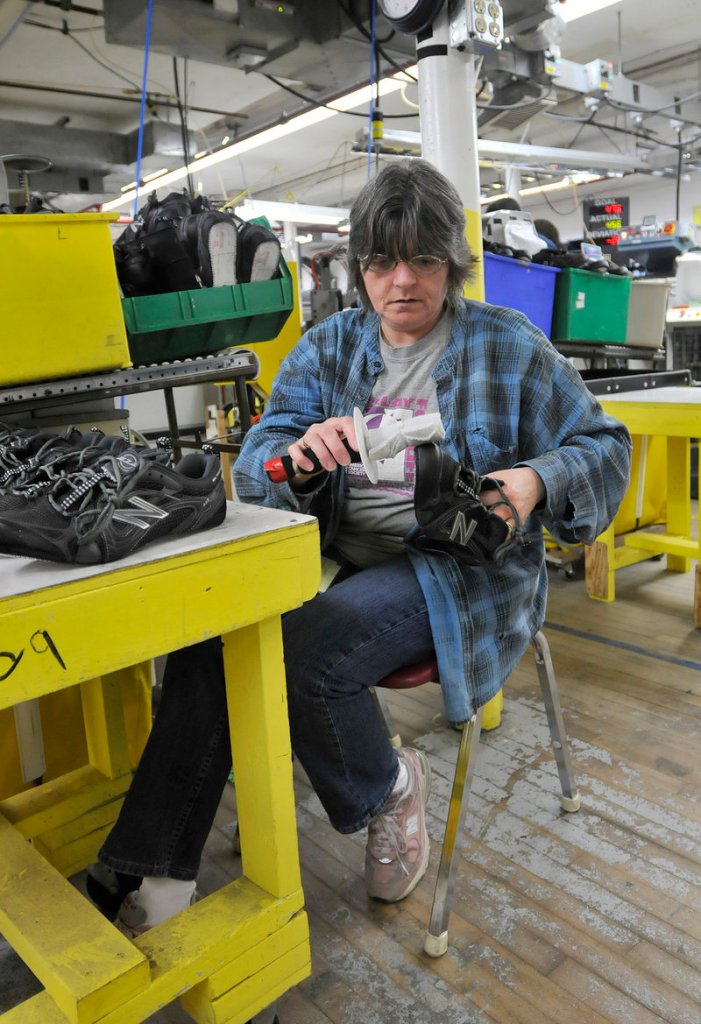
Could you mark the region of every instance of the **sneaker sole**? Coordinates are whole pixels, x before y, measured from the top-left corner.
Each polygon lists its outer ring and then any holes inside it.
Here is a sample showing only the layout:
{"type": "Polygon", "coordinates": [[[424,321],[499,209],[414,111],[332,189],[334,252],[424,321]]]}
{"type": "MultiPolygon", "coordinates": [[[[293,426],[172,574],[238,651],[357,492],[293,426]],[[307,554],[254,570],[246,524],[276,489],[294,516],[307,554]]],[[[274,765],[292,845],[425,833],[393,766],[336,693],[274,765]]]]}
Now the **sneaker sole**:
{"type": "Polygon", "coordinates": [[[237,233],[233,224],[222,222],[212,226],[207,240],[208,250],[212,273],[212,287],[236,284],[235,262],[237,243],[237,233]]]}
{"type": "Polygon", "coordinates": [[[251,268],[250,281],[254,283],[257,282],[270,280],[278,266],[280,255],[280,250],[276,243],[272,242],[263,242],[257,248],[253,259],[251,268]]]}

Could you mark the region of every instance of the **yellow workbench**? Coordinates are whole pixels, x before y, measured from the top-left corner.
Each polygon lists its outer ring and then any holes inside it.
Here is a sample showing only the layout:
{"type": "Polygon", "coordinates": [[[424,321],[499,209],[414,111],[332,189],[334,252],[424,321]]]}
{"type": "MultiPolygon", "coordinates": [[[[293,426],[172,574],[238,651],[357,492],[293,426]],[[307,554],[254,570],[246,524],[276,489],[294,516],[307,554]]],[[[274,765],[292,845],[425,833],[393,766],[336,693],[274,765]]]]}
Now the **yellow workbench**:
{"type": "Polygon", "coordinates": [[[3,1024],[138,1024],[177,997],[197,1022],[240,1024],[310,973],[309,937],[300,879],[279,615],[312,597],[319,586],[320,566],[317,523],[310,517],[231,503],[223,525],[192,537],[163,541],[109,566],[78,567],[0,556],[0,708],[8,708],[78,683],[82,688],[90,764],[85,768],[0,802],[0,931],[43,984],[44,991],[0,1015],[3,1024]],[[84,864],[95,858],[105,820],[112,822],[129,777],[118,685],[113,682],[129,666],[222,633],[244,875],[130,943],[65,878],[36,837],[53,833],[81,843],[84,864]],[[88,822],[95,834],[82,835],[88,822]]]}
{"type": "MultiPolygon", "coordinates": [[[[635,437],[662,437],[666,439],[666,479],[659,481],[659,488],[666,490],[667,502],[666,527],[664,531],[650,527],[633,530],[619,537],[616,545],[613,525],[585,551],[585,576],[587,593],[592,597],[607,601],[615,600],[615,570],[658,554],[667,555],[667,569],[678,572],[689,572],[692,559],[701,559],[701,540],[693,538],[691,519],[691,439],[701,437],[701,388],[692,385],[665,387],[648,391],[632,391],[599,398],[604,410],[624,423],[635,437]]],[[[701,566],[697,560],[693,616],[695,626],[701,627],[701,566]]]]}

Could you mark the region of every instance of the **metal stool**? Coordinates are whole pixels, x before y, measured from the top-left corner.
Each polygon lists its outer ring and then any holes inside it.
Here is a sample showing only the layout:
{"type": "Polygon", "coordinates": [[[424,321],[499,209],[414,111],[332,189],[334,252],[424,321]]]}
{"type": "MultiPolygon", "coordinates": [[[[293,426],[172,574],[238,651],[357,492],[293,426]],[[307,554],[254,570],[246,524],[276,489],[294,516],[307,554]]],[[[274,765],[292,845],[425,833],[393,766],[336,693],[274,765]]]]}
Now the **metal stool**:
{"type": "MultiPolygon", "coordinates": [[[[446,952],[448,943],[448,923],[452,900],[453,870],[456,852],[463,830],[466,807],[473,779],[482,720],[483,708],[479,708],[471,719],[464,724],[459,747],[429,925],[424,944],[425,953],[438,958],[446,952]]],[[[536,664],[548,721],[562,791],[561,804],[565,812],[577,812],[581,801],[573,773],[557,686],[548,643],[543,633],[539,631],[533,639],[536,664]]],[[[396,671],[378,682],[375,696],[386,723],[393,746],[399,746],[401,742],[379,690],[383,688],[394,689],[411,689],[429,682],[438,682],[437,662],[435,658],[396,671]]]]}

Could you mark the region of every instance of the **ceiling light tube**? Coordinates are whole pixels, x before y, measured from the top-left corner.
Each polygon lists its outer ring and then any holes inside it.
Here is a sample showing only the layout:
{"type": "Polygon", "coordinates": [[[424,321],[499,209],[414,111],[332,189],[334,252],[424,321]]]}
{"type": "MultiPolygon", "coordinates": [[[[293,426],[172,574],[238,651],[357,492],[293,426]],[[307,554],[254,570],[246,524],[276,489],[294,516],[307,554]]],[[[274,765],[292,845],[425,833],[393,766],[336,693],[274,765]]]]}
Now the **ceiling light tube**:
{"type": "Polygon", "coordinates": [[[566,2],[558,7],[557,14],[567,23],[571,22],[580,18],[591,14],[617,3],[621,3],[621,0],[566,0],[566,2]]]}

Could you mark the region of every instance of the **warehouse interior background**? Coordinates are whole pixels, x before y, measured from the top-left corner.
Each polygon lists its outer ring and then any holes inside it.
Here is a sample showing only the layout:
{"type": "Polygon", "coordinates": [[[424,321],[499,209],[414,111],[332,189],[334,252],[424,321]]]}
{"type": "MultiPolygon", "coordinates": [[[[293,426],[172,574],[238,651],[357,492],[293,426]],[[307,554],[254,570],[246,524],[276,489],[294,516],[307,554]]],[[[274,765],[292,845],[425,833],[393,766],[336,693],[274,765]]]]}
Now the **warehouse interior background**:
{"type": "MultiPolygon", "coordinates": [[[[186,143],[193,186],[216,200],[251,199],[346,208],[368,175],[366,96],[347,112],[337,113],[323,105],[415,62],[415,39],[394,31],[378,11],[375,28],[377,61],[371,61],[371,2],[364,0],[271,3],[267,0],[155,0],[150,45],[142,174],[148,188],[158,186],[158,174],[183,166],[186,143]],[[202,157],[226,150],[229,157],[201,170],[202,157]],[[290,121],[309,111],[313,115],[290,131],[290,121]],[[287,125],[285,136],[269,129],[287,125]],[[253,146],[249,140],[267,130],[253,146]]],[[[484,56],[477,100],[480,140],[512,145],[480,161],[483,201],[503,192],[509,167],[520,172],[524,208],[555,213],[568,236],[580,230],[582,199],[622,189],[631,197],[631,220],[637,224],[646,216],[692,220],[695,174],[701,166],[701,57],[694,0],[619,0],[579,17],[585,0],[508,0],[503,4],[507,42],[498,60],[484,56]],[[558,62],[587,68],[585,86],[558,72],[558,62]],[[638,83],[642,102],[632,103],[615,81],[638,83]],[[545,147],[572,151],[572,162],[549,160],[545,147]],[[568,186],[573,174],[590,180],[568,186]],[[554,11],[564,20],[555,26],[554,11]]],[[[15,203],[28,188],[67,212],[92,209],[120,198],[135,177],[147,5],[136,0],[112,0],[66,3],[61,0],[5,0],[0,7],[0,154],[7,158],[8,181],[15,203]]],[[[392,153],[417,152],[417,144],[401,136],[420,133],[414,72],[381,98],[385,137],[381,160],[393,159],[392,153]]]]}
{"type": "MultiPolygon", "coordinates": [[[[699,739],[699,635],[701,579],[696,550],[684,572],[649,546],[647,558],[618,565],[615,600],[590,600],[581,551],[552,550],[547,626],[584,803],[581,815],[562,815],[533,657],[529,653],[507,684],[505,726],[483,737],[446,956],[430,963],[418,953],[430,907],[429,886],[417,889],[413,905],[374,907],[360,894],[364,852],[358,838],[334,833],[298,764],[295,779],[303,884],[313,932],[313,976],[280,1001],[279,1024],[555,1024],[699,1024],[701,999],[699,739]]],[[[16,212],[38,199],[48,212],[114,211],[116,238],[133,216],[140,122],[144,134],[137,208],[150,194],[189,188],[248,217],[264,214],[282,237],[291,224],[304,294],[311,286],[309,258],[342,243],[352,200],[379,165],[422,152],[415,37],[395,31],[370,0],[154,0],[142,120],[147,0],[0,0],[0,194],[16,212]],[[377,152],[368,152],[369,113],[378,83],[385,131],[377,152]]],[[[678,225],[689,245],[701,245],[701,50],[698,0],[503,0],[505,45],[478,55],[479,193],[482,208],[509,192],[531,216],[552,220],[566,242],[586,235],[585,204],[624,199],[630,225],[678,225]]],[[[443,835],[458,734],[445,719],[438,685],[391,695],[390,706],[405,740],[425,742],[438,775],[430,826],[436,848],[443,835]]],[[[689,497],[682,486],[669,487],[660,451],[667,438],[652,434],[636,466],[638,486],[628,493],[626,533],[636,531],[641,517],[662,532],[672,490],[680,507],[689,497]]],[[[91,418],[109,411],[152,440],[167,426],[162,393],[154,390],[62,406],[68,424],[77,405],[91,418]]],[[[227,785],[200,877],[202,893],[213,893],[238,873],[241,861],[231,855],[237,820],[234,789],[227,785]]],[[[22,1020],[20,1000],[39,994],[42,985],[0,935],[0,1017],[22,1020]]],[[[210,383],[174,388],[171,398],[185,433],[222,397],[220,387],[210,383]]],[[[155,1012],[151,1024],[185,1024],[193,1018],[174,1003],[155,1012]]],[[[694,491],[684,507],[698,541],[698,467],[694,491]]],[[[701,291],[693,334],[701,353],[701,291]]],[[[645,369],[662,367],[653,339],[645,369]]]]}
{"type": "MultiPolygon", "coordinates": [[[[300,271],[303,321],[309,311],[310,257],[342,240],[352,199],[381,163],[421,152],[415,37],[394,30],[371,0],[279,2],[268,0],[154,0],[148,52],[147,85],[143,90],[148,5],[140,0],[5,0],[0,6],[0,147],[11,206],[19,210],[35,195],[49,208],[65,211],[114,210],[126,222],[154,189],[161,199],[173,189],[190,188],[249,217],[264,214],[279,233],[292,223],[300,271]],[[384,137],[376,152],[368,153],[370,100],[383,111],[384,137]],[[133,202],[143,98],[141,190],[133,202]]],[[[504,0],[504,46],[478,55],[478,109],[481,206],[508,193],[518,195],[523,210],[555,222],[563,240],[582,238],[584,202],[626,196],[630,224],[675,220],[686,226],[701,219],[697,182],[701,159],[701,55],[693,0],[674,0],[662,9],[656,0],[504,0]]],[[[199,419],[202,402],[198,390],[179,389],[176,400],[183,423],[199,419]]],[[[152,402],[134,395],[129,406],[151,428],[163,417],[152,402]]],[[[343,273],[331,283],[343,289],[343,273]]]]}

